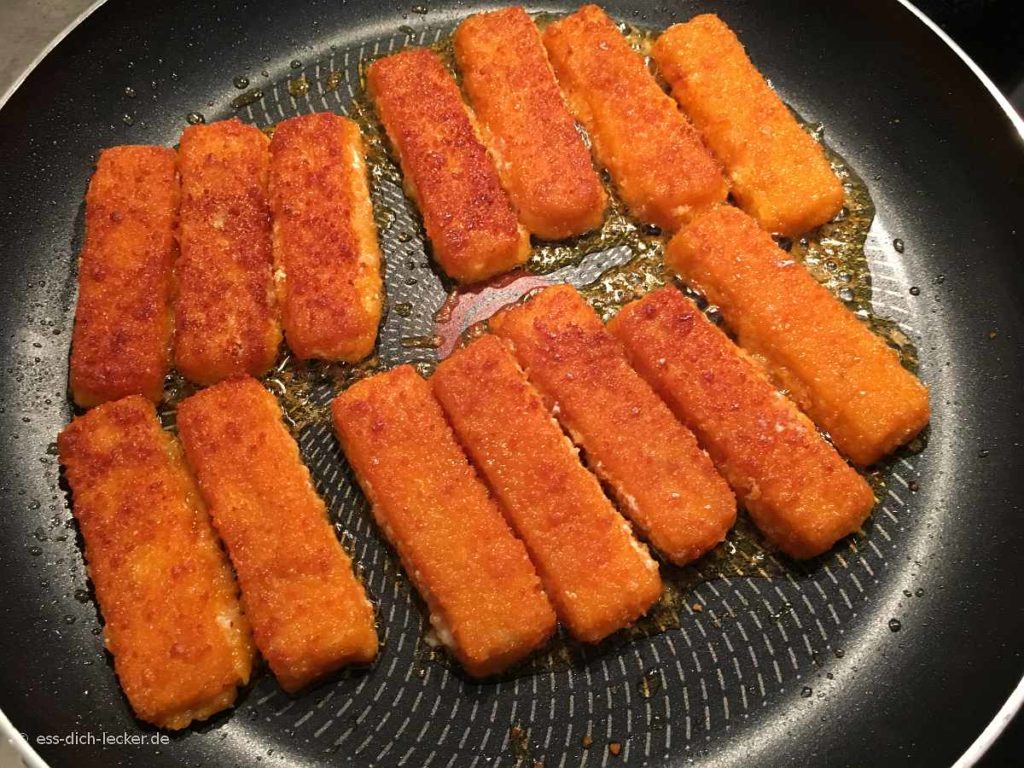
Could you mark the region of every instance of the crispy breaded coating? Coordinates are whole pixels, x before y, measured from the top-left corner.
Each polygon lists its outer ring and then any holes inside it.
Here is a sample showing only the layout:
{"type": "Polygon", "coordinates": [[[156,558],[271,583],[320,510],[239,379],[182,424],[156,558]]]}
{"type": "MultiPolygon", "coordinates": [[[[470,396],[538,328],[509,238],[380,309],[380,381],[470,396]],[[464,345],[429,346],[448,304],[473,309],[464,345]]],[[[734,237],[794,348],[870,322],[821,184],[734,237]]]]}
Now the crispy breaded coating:
{"type": "Polygon", "coordinates": [[[652,48],[652,55],[673,94],[717,158],[724,164],[736,202],[768,231],[794,236],[832,219],[843,206],[843,188],[819,144],[798,124],[797,120],[751,62],[733,31],[714,14],[704,14],[665,30],[652,48]]]}
{"type": "Polygon", "coordinates": [[[818,433],[809,419],[772,386],[761,368],[750,359],[677,290],[668,286],[625,306],[609,325],[624,343],[631,362],[686,425],[691,428],[763,533],[786,553],[797,558],[813,557],[827,551],[837,540],[859,529],[875,502],[871,488],[818,433]]]}
{"type": "Polygon", "coordinates": [[[234,579],[173,437],[161,429],[153,404],[139,395],[104,404],[75,419],[58,436],[59,456],[73,495],[73,508],[85,545],[85,557],[105,624],[104,638],[124,693],[138,718],[163,728],[180,729],[233,705],[237,687],[248,683],[254,654],[247,621],[240,611],[234,579]]]}
{"type": "Polygon", "coordinates": [[[454,36],[454,49],[462,80],[480,126],[482,138],[495,157],[497,169],[524,226],[539,238],[562,239],[596,228],[601,224],[607,199],[586,148],[558,88],[537,28],[521,6],[473,15],[461,23],[454,36]]]}
{"type": "Polygon", "coordinates": [[[348,663],[371,663],[378,651],[373,609],[328,519],[325,505],[315,490],[296,443],[286,428],[276,399],[255,379],[238,375],[189,397],[178,407],[177,422],[186,457],[198,481],[199,488],[238,575],[244,609],[252,625],[254,641],[284,690],[292,693],[348,663]]]}
{"type": "Polygon", "coordinates": [[[682,425],[643,379],[630,367],[623,349],[579,293],[569,285],[547,288],[522,305],[506,310],[491,319],[491,329],[513,344],[516,357],[574,441],[582,448],[593,471],[611,486],[623,511],[659,552],[677,565],[692,561],[722,541],[735,520],[736,506],[731,491],[687,428],[682,425]]]}
{"type": "Polygon", "coordinates": [[[557,78],[577,119],[587,128],[597,160],[608,169],[619,193],[633,214],[642,220],[673,231],[688,220],[696,210],[724,200],[729,189],[718,164],[673,100],[662,91],[639,53],[632,49],[613,21],[598,6],[588,5],[545,29],[543,39],[557,78]]]}
{"type": "Polygon", "coordinates": [[[496,674],[540,647],[553,632],[556,618],[522,543],[514,535],[461,450],[428,383],[409,366],[402,366],[356,383],[332,402],[333,423],[345,454],[371,504],[376,521],[401,558],[405,571],[427,605],[433,629],[470,675],[481,677],[496,674]]]}
{"type": "Polygon", "coordinates": [[[514,208],[500,182],[494,163],[479,139],[455,81],[434,51],[412,48],[375,61],[367,72],[367,87],[401,165],[406,191],[419,207],[435,260],[449,276],[463,283],[479,281],[524,263],[529,254],[529,235],[519,224],[514,208]]]}
{"type": "Polygon", "coordinates": [[[512,527],[525,544],[558,615],[575,638],[594,643],[639,618],[662,593],[658,567],[605,496],[596,478],[582,467],[576,451],[525,376],[505,343],[494,336],[486,335],[441,362],[431,380],[433,390],[451,422],[463,447],[498,499],[512,527]]]}
{"type": "Polygon", "coordinates": [[[859,466],[872,464],[919,433],[929,421],[928,389],[901,365],[897,353],[860,321],[804,268],[774,243],[752,218],[735,208],[724,206],[700,215],[668,244],[665,262],[721,309],[724,319],[745,349],[763,361],[774,379],[819,426],[828,432],[837,448],[859,466]]]}
{"type": "Polygon", "coordinates": [[[136,393],[158,402],[169,367],[172,329],[171,300],[174,264],[178,253],[176,230],[180,194],[174,150],[153,146],[123,146],[102,150],[86,196],[85,241],[79,260],[78,295],[70,365],[70,387],[75,404],[85,408],[136,393]]]}
{"type": "Polygon", "coordinates": [[[332,113],[314,113],[286,120],[276,126],[271,143],[270,187],[274,258],[278,273],[278,296],[286,342],[299,359],[316,358],[356,362],[372,352],[382,309],[381,257],[369,194],[363,143],[357,124],[332,113]]]}
{"type": "Polygon", "coordinates": [[[180,218],[180,255],[176,271],[177,285],[174,359],[177,370],[194,383],[211,384],[237,373],[261,375],[273,364],[281,337],[273,292],[270,212],[267,195],[269,161],[268,140],[261,130],[234,119],[205,125],[188,126],[182,134],[179,149],[182,195],[180,218]]]}

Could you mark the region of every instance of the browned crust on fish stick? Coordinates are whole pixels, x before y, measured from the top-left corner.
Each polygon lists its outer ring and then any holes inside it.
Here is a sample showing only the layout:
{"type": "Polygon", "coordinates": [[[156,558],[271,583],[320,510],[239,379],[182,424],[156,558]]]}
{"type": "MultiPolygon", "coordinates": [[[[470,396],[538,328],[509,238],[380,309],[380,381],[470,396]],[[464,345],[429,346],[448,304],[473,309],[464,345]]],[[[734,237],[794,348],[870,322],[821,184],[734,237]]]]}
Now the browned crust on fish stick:
{"type": "Polygon", "coordinates": [[[838,449],[858,465],[870,465],[919,433],[929,421],[928,389],[900,364],[897,353],[863,324],[804,268],[776,245],[751,217],[728,205],[704,213],[669,243],[665,262],[720,307],[725,320],[746,350],[763,360],[779,386],[789,391],[799,407],[829,434],[838,449]]]}
{"type": "Polygon", "coordinates": [[[652,55],[674,95],[713,152],[725,166],[735,200],[768,231],[794,236],[832,219],[843,206],[843,188],[819,144],[798,124],[797,120],[751,62],[733,31],[714,14],[704,14],[665,30],[653,46],[652,55]]]}
{"type": "Polygon", "coordinates": [[[85,556],[105,624],[104,635],[119,681],[137,718],[161,727],[177,730],[233,705],[237,687],[248,682],[254,654],[248,624],[240,610],[234,579],[174,439],[161,429],[152,403],[139,395],[100,405],[74,420],[58,437],[59,456],[73,494],[73,508],[85,545],[85,556]]]}
{"type": "Polygon", "coordinates": [[[732,493],[692,435],[629,364],[622,347],[575,289],[565,285],[546,289],[522,305],[503,312],[491,319],[492,330],[512,342],[517,358],[575,442],[583,448],[591,468],[613,488],[622,509],[658,551],[678,565],[693,560],[722,541],[735,520],[736,508],[732,493]]]}
{"type": "Polygon", "coordinates": [[[605,496],[596,478],[582,467],[576,451],[525,376],[506,344],[494,336],[486,335],[441,362],[431,380],[433,390],[449,418],[463,447],[498,498],[515,532],[523,540],[560,619],[578,639],[594,643],[639,618],[662,593],[658,567],[605,496]]]}
{"type": "Polygon", "coordinates": [[[462,83],[480,125],[482,138],[495,156],[497,169],[525,227],[540,238],[561,239],[596,228],[601,224],[607,199],[586,148],[558,88],[537,28],[521,6],[470,16],[459,27],[454,36],[454,51],[463,78],[462,83]]]}
{"type": "Polygon", "coordinates": [[[495,165],[477,136],[457,85],[434,51],[414,48],[375,61],[367,72],[367,87],[389,138],[399,158],[407,191],[419,207],[435,259],[449,276],[461,282],[476,282],[524,263],[529,254],[529,234],[520,226],[508,195],[502,187],[495,165]]]}
{"type": "Polygon", "coordinates": [[[70,367],[70,385],[75,404],[85,408],[136,393],[158,402],[170,362],[170,348],[173,325],[171,310],[174,263],[178,253],[176,230],[180,194],[174,150],[155,146],[121,146],[102,150],[86,196],[85,241],[79,260],[78,295],[70,367]]]}
{"type": "Polygon", "coordinates": [[[632,49],[612,20],[598,6],[588,5],[546,28],[543,37],[553,68],[574,113],[588,131],[598,161],[608,169],[622,199],[638,218],[674,231],[700,209],[725,199],[728,189],[721,169],[674,101],[664,93],[646,67],[641,55],[632,49]]]}
{"type": "Polygon", "coordinates": [[[288,345],[299,359],[316,358],[356,362],[372,352],[381,315],[382,293],[380,270],[381,256],[370,202],[362,137],[355,122],[331,113],[316,113],[286,120],[277,125],[271,142],[270,193],[273,222],[273,242],[281,320],[288,345]]]}
{"type": "Polygon", "coordinates": [[[497,673],[539,648],[554,631],[555,616],[521,541],[517,540],[461,450],[428,383],[407,365],[356,383],[336,398],[332,405],[334,425],[345,454],[369,500],[377,523],[398,553],[408,576],[428,606],[432,625],[442,643],[450,649],[470,675],[482,677],[497,673]]]}
{"type": "Polygon", "coordinates": [[[191,126],[182,133],[179,150],[182,191],[180,223],[181,252],[176,271],[178,290],[175,306],[175,366],[189,381],[209,385],[236,373],[263,374],[274,362],[281,336],[273,294],[271,232],[267,188],[269,162],[268,139],[259,129],[234,120],[191,126]]]}
{"type": "Polygon", "coordinates": [[[762,531],[786,553],[797,558],[813,557],[828,550],[837,540],[858,530],[875,503],[871,488],[818,433],[808,418],[771,385],[761,368],[753,362],[676,289],[669,286],[624,307],[609,325],[624,344],[634,366],[696,435],[762,531]]]}
{"type": "Polygon", "coordinates": [[[348,663],[368,663],[375,658],[378,646],[373,610],[329,521],[325,504],[316,492],[293,437],[287,432],[277,400],[256,380],[239,375],[188,398],[178,407],[177,422],[188,463],[194,472],[216,528],[224,542],[239,579],[245,611],[253,627],[253,639],[283,688],[292,693],[348,663]]]}

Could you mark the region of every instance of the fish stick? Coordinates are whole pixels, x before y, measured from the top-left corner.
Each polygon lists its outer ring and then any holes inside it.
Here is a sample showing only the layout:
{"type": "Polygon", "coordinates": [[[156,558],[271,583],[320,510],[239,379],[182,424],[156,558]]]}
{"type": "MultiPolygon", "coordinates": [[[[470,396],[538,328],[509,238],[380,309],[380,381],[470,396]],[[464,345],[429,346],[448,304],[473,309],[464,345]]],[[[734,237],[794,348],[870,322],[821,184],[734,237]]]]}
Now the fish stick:
{"type": "Polygon", "coordinates": [[[696,210],[724,200],[729,190],[719,165],[701,141],[699,135],[674,102],[661,88],[648,70],[640,53],[634,51],[611,19],[598,6],[588,5],[546,28],[543,37],[554,71],[572,110],[588,132],[598,161],[607,168],[617,189],[630,211],[642,220],[673,231],[687,221],[696,210]]]}
{"type": "Polygon", "coordinates": [[[593,471],[610,485],[622,509],[652,545],[669,560],[680,565],[693,560],[722,541],[735,520],[736,506],[732,493],[688,429],[680,423],[644,380],[630,367],[622,347],[575,288],[565,285],[545,289],[521,306],[506,310],[491,319],[491,329],[512,343],[517,358],[573,440],[582,447],[593,471]]]}
{"type": "Polygon", "coordinates": [[[162,728],[180,729],[233,705],[237,687],[249,682],[254,653],[248,623],[240,610],[235,582],[176,441],[161,428],[152,402],[137,395],[100,405],[74,421],[58,435],[58,450],[73,497],[73,510],[83,538],[88,569],[104,621],[105,646],[113,655],[114,669],[136,717],[162,728]]]}
{"type": "Polygon", "coordinates": [[[381,258],[369,195],[363,141],[356,123],[331,113],[316,113],[286,120],[277,125],[271,143],[270,187],[274,258],[279,276],[277,287],[285,337],[289,347],[299,359],[318,358],[335,361],[358,362],[373,350],[382,309],[381,258]]]}
{"type": "Polygon", "coordinates": [[[488,334],[441,362],[431,380],[433,390],[451,422],[460,441],[501,504],[513,528],[525,544],[558,615],[576,639],[595,643],[641,616],[662,593],[657,565],[604,495],[596,478],[581,466],[576,450],[552,417],[504,342],[488,334]]]}
{"type": "Polygon", "coordinates": [[[596,228],[602,223],[606,197],[587,150],[560,93],[537,28],[521,6],[470,16],[458,28],[454,36],[454,52],[463,77],[462,83],[480,125],[482,138],[495,156],[499,173],[525,228],[544,239],[563,239],[596,228]]]}
{"type": "Polygon", "coordinates": [[[809,558],[827,551],[836,541],[859,529],[875,502],[871,488],[818,433],[812,422],[772,385],[760,367],[750,359],[674,287],[661,289],[625,306],[610,323],[611,330],[622,340],[633,365],[696,435],[763,533],[784,552],[795,558],[809,558]]]}
{"type": "Polygon", "coordinates": [[[173,326],[171,303],[174,264],[178,253],[176,230],[180,192],[174,150],[151,146],[119,146],[102,151],[86,195],[86,234],[79,262],[77,304],[70,365],[70,387],[75,403],[84,408],[136,393],[158,402],[170,363],[170,348],[173,326]]]}
{"type": "Polygon", "coordinates": [[[929,421],[928,389],[900,364],[897,353],[863,324],[801,265],[789,257],[751,217],[732,207],[724,206],[701,215],[668,244],[665,262],[721,309],[724,319],[746,351],[763,360],[777,385],[789,391],[798,406],[829,434],[837,448],[857,465],[870,465],[919,433],[929,421]]]}
{"type": "Polygon", "coordinates": [[[665,30],[652,48],[652,55],[673,94],[716,157],[724,164],[735,201],[768,231],[793,236],[831,220],[843,206],[843,188],[819,144],[798,124],[797,120],[751,62],[733,31],[714,14],[704,14],[665,30]]]}
{"type": "Polygon", "coordinates": [[[294,692],[346,664],[371,662],[378,648],[373,609],[328,519],[326,507],[313,486],[294,439],[286,429],[276,399],[253,378],[238,375],[189,397],[178,407],[177,422],[186,457],[237,574],[245,610],[252,625],[255,643],[284,690],[294,692]]]}
{"type": "Polygon", "coordinates": [[[516,539],[460,448],[429,385],[411,366],[401,366],[353,385],[334,400],[332,410],[335,429],[346,456],[370,502],[377,523],[396,550],[409,577],[427,605],[430,623],[442,643],[452,652],[471,676],[484,677],[497,673],[539,648],[554,631],[555,615],[522,543],[516,539]]]}
{"type": "Polygon", "coordinates": [[[178,288],[175,304],[176,326],[174,348],[175,367],[189,380],[206,386],[237,373],[264,374],[274,362],[281,336],[273,292],[271,234],[267,188],[269,162],[268,139],[259,129],[234,120],[191,126],[182,133],[179,150],[182,191],[180,218],[180,255],[176,272],[178,288]]]}
{"type": "Polygon", "coordinates": [[[418,205],[435,259],[449,276],[465,284],[481,280],[523,264],[529,255],[529,235],[519,223],[510,199],[502,187],[495,165],[478,137],[454,79],[433,51],[413,48],[375,61],[367,72],[367,87],[389,138],[398,155],[407,192],[418,205]]]}

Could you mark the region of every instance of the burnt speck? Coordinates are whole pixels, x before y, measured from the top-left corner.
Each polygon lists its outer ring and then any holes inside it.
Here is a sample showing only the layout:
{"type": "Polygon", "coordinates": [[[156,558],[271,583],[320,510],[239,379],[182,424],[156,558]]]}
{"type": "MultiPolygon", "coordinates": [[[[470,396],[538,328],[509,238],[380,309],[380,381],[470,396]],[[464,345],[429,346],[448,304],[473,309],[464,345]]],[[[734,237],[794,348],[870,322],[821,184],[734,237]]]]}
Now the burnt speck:
{"type": "Polygon", "coordinates": [[[888,626],[891,632],[898,632],[902,629],[902,625],[899,619],[893,618],[888,621],[888,626]]]}
{"type": "Polygon", "coordinates": [[[896,252],[901,254],[904,253],[905,247],[904,242],[901,238],[897,238],[893,240],[893,246],[896,252]]]}
{"type": "Polygon", "coordinates": [[[73,596],[76,601],[83,604],[89,602],[89,592],[85,589],[78,589],[74,592],[73,596]]]}
{"type": "Polygon", "coordinates": [[[908,484],[908,487],[911,492],[915,493],[919,491],[920,487],[919,483],[915,480],[911,480],[908,484]]]}

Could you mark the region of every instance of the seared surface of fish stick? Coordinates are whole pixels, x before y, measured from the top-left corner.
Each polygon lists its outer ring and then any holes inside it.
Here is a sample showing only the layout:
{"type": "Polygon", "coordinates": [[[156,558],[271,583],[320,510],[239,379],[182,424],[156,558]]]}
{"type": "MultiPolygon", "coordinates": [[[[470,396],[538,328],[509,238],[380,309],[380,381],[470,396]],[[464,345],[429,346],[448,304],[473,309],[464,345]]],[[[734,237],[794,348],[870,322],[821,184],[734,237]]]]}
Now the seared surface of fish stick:
{"type": "Polygon", "coordinates": [[[274,261],[279,272],[278,293],[285,339],[299,359],[317,358],[355,362],[367,356],[373,348],[381,315],[382,289],[380,271],[381,258],[369,195],[363,143],[357,124],[333,113],[315,113],[283,121],[276,128],[271,142],[270,191],[273,220],[274,261]]]}
{"type": "Polygon", "coordinates": [[[555,615],[522,543],[513,534],[459,446],[430,387],[410,366],[402,366],[352,385],[332,403],[334,425],[345,454],[371,504],[375,520],[398,553],[408,576],[428,606],[431,624],[441,642],[450,649],[470,675],[482,677],[497,673],[539,648],[554,631],[555,615]]]}
{"type": "Polygon", "coordinates": [[[477,135],[456,83],[435,53],[425,49],[409,49],[373,62],[367,73],[367,87],[389,138],[399,158],[406,189],[419,207],[435,259],[449,276],[461,282],[476,282],[524,263],[529,254],[529,234],[520,226],[510,199],[502,187],[495,165],[477,135]]]}
{"type": "Polygon", "coordinates": [[[652,56],[676,98],[716,157],[724,164],[736,202],[768,231],[794,236],[832,219],[843,206],[843,188],[819,144],[807,133],[748,58],[740,41],[728,26],[714,14],[706,14],[668,28],[653,45],[652,56]]]}
{"type": "Polygon", "coordinates": [[[103,619],[106,648],[112,653],[118,679],[136,716],[161,728],[179,729],[233,705],[237,687],[248,683],[254,655],[248,624],[241,612],[235,582],[174,438],[160,427],[153,404],[141,396],[132,396],[100,406],[75,419],[58,437],[59,456],[73,495],[73,508],[85,545],[85,556],[103,619]]]}
{"type": "Polygon", "coordinates": [[[800,408],[830,435],[837,448],[859,466],[870,465],[915,436],[929,421],[928,391],[915,376],[901,366],[897,353],[863,324],[800,264],[793,261],[752,218],[735,208],[724,206],[703,214],[671,241],[666,253],[666,262],[721,309],[724,319],[745,349],[763,361],[778,385],[789,391],[800,408]]]}
{"type": "Polygon", "coordinates": [[[875,500],[869,486],[818,433],[812,422],[772,385],[760,367],[748,357],[675,288],[664,288],[626,306],[609,325],[623,342],[634,365],[697,436],[763,533],[786,553],[797,558],[813,557],[828,550],[837,540],[857,530],[869,514],[875,500]]]}
{"type": "Polygon", "coordinates": [[[579,293],[569,285],[545,289],[522,306],[505,311],[491,319],[492,330],[512,343],[516,356],[574,441],[583,448],[592,470],[611,486],[624,512],[659,552],[676,564],[690,562],[722,541],[735,520],[736,507],[733,495],[691,433],[675,417],[644,380],[630,366],[620,345],[579,293]]]}
{"type": "Polygon", "coordinates": [[[462,84],[469,97],[486,143],[495,155],[498,171],[525,227],[540,238],[561,239],[596,228],[601,224],[607,198],[586,148],[558,88],[539,33],[532,20],[520,6],[471,16],[460,25],[454,36],[454,52],[463,77],[462,84]]]}
{"type": "Polygon", "coordinates": [[[630,210],[642,220],[674,231],[697,210],[725,199],[728,189],[720,167],[701,141],[700,137],[672,99],[663,92],[647,68],[641,54],[632,49],[613,21],[597,6],[586,5],[573,14],[547,27],[543,36],[555,73],[573,111],[588,132],[598,161],[607,168],[618,191],[630,210]]]}
{"type": "Polygon", "coordinates": [[[175,366],[189,381],[209,385],[236,373],[263,374],[274,362],[281,334],[273,295],[271,233],[267,188],[269,162],[268,139],[259,129],[230,120],[206,125],[189,126],[182,134],[179,151],[182,191],[180,219],[180,254],[176,273],[178,286],[175,307],[175,366]]]}
{"type": "Polygon", "coordinates": [[[658,567],[605,496],[597,479],[581,465],[576,451],[525,376],[503,340],[488,334],[441,362],[431,380],[434,392],[449,418],[462,445],[499,500],[514,530],[523,540],[560,619],[575,637],[586,642],[596,642],[640,617],[662,593],[658,567]]]}
{"type": "Polygon", "coordinates": [[[243,605],[253,629],[254,641],[284,690],[293,692],[348,663],[368,663],[375,658],[378,646],[372,607],[329,521],[325,505],[316,492],[293,437],[287,432],[277,400],[255,379],[239,375],[190,397],[179,405],[177,423],[187,459],[238,576],[243,605]]]}
{"type": "Polygon", "coordinates": [[[174,150],[152,146],[121,146],[102,151],[86,196],[86,239],[80,256],[78,280],[79,292],[72,342],[70,385],[76,405],[87,407],[133,394],[139,394],[158,402],[169,365],[172,325],[171,305],[174,263],[178,253],[176,231],[180,192],[174,150]]]}

